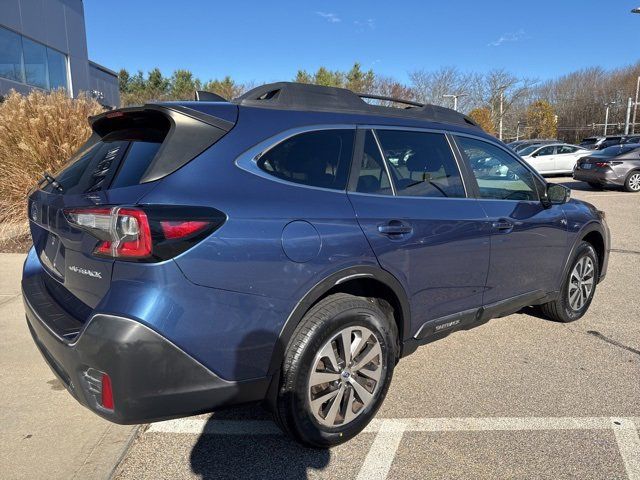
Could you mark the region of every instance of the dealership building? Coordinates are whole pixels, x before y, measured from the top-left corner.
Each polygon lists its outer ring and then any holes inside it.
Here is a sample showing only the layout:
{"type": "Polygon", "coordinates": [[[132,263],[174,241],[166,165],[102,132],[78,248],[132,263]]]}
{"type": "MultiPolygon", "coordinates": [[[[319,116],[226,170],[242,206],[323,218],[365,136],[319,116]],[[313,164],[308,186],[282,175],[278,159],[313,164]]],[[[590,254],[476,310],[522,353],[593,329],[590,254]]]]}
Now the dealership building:
{"type": "Polygon", "coordinates": [[[11,89],[24,93],[37,89],[47,91],[64,87],[70,96],[76,97],[82,92],[86,92],[107,107],[118,107],[120,102],[117,75],[114,71],[90,61],[88,57],[83,4],[82,0],[0,0],[0,96],[6,95],[11,89]]]}

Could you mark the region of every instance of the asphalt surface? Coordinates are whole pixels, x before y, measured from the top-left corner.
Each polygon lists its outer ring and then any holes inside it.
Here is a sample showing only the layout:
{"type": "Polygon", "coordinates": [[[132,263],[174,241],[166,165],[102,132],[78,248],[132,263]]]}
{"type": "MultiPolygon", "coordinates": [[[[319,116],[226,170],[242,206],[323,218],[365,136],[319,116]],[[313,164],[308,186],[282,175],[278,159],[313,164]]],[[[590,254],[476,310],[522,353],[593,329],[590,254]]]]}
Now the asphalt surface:
{"type": "Polygon", "coordinates": [[[573,187],[573,196],[590,202],[605,211],[613,236],[608,278],[598,286],[590,311],[579,321],[568,325],[546,321],[530,309],[491,322],[468,332],[457,332],[442,340],[421,348],[398,364],[388,396],[372,425],[355,439],[331,450],[306,450],[278,433],[268,414],[256,406],[233,409],[179,421],[161,423],[143,428],[116,472],[116,479],[167,478],[408,478],[578,478],[585,479],[640,478],[640,357],[640,196],[613,190],[599,192],[565,178],[554,179],[573,187]]]}

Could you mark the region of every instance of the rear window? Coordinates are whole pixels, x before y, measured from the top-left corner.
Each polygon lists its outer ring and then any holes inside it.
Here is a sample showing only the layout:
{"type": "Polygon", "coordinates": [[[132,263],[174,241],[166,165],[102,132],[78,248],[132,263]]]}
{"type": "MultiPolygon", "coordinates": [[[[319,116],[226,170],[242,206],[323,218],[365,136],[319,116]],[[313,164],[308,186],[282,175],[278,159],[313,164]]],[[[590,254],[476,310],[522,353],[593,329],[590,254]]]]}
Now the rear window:
{"type": "Polygon", "coordinates": [[[350,166],[354,140],[354,130],[323,130],[299,134],[282,142],[261,155],[257,163],[259,168],[279,179],[310,186],[340,190],[345,190],[350,166]]]}
{"type": "Polygon", "coordinates": [[[590,145],[594,144],[599,140],[596,138],[586,138],[581,141],[580,145],[590,145]]]}
{"type": "MultiPolygon", "coordinates": [[[[112,132],[82,148],[61,171],[53,175],[62,189],[61,193],[68,194],[88,193],[111,188],[127,187],[138,184],[159,150],[167,131],[140,128],[112,132]]],[[[53,191],[52,185],[46,185],[44,191],[53,191]]]]}

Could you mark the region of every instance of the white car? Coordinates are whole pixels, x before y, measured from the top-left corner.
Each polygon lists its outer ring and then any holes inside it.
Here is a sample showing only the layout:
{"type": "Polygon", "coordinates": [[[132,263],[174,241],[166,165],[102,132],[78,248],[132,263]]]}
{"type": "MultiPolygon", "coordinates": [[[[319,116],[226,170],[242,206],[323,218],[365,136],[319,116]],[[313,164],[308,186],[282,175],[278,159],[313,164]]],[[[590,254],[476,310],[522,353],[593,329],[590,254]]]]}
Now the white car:
{"type": "Polygon", "coordinates": [[[571,174],[573,171],[578,159],[593,152],[575,145],[558,143],[558,144],[535,145],[526,148],[519,152],[520,156],[530,165],[543,175],[550,174],[571,174]]]}

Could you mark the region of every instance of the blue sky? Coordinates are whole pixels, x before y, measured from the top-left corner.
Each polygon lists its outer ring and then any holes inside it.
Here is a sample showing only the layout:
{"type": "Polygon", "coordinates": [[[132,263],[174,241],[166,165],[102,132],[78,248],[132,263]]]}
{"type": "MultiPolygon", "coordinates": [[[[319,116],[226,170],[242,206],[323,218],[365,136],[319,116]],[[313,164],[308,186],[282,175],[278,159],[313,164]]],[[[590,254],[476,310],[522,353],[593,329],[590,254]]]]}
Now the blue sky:
{"type": "Polygon", "coordinates": [[[551,78],[583,67],[594,66],[613,68],[640,61],[640,15],[630,13],[631,8],[640,6],[640,0],[535,0],[490,1],[486,0],[391,1],[357,0],[242,1],[84,0],[90,59],[110,68],[147,71],[157,66],[167,75],[177,68],[187,68],[203,80],[230,75],[236,80],[261,82],[291,79],[299,68],[314,70],[323,65],[333,69],[347,69],[356,61],[378,72],[406,82],[408,72],[419,69],[436,69],[443,66],[456,66],[462,71],[485,71],[495,68],[505,68],[518,75],[541,79],[551,78]]]}

